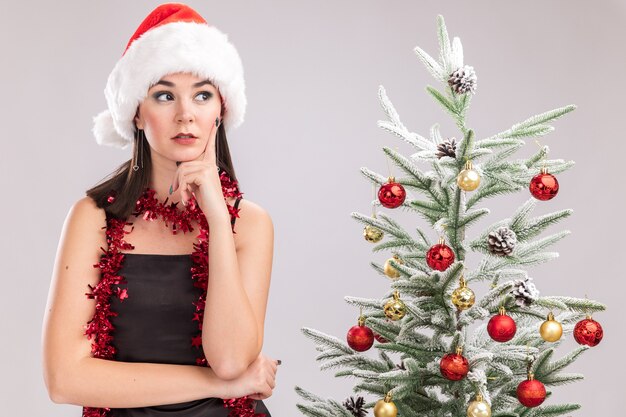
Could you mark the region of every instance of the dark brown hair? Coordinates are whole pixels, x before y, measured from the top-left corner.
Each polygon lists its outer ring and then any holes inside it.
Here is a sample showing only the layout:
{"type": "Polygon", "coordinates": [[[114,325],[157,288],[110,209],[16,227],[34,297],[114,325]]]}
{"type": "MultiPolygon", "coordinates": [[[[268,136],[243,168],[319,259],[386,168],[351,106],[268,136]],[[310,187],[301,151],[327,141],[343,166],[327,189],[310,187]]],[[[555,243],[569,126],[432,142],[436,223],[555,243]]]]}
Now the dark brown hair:
{"type": "MultiPolygon", "coordinates": [[[[86,191],[86,195],[92,198],[99,208],[103,208],[108,216],[120,219],[127,219],[135,209],[136,202],[150,182],[152,171],[151,154],[149,144],[146,139],[139,141],[141,131],[136,130],[135,138],[133,144],[133,158],[127,161],[93,187],[86,191]],[[108,203],[108,198],[114,191],[116,196],[113,203],[108,203]],[[139,156],[143,151],[143,169],[141,165],[141,157],[137,161],[133,160],[139,156]],[[135,163],[140,166],[136,172],[131,168],[135,163]],[[137,149],[140,145],[144,149],[137,149]]],[[[220,123],[218,130],[216,140],[218,167],[229,175],[231,179],[237,181],[227,141],[224,124],[220,123]]]]}

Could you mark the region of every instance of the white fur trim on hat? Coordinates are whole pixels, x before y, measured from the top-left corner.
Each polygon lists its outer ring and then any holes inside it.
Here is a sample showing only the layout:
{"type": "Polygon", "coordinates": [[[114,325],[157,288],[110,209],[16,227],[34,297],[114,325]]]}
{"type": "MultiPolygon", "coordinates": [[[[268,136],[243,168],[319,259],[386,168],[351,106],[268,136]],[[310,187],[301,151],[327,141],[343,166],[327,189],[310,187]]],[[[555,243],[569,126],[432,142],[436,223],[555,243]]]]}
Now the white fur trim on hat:
{"type": "Polygon", "coordinates": [[[223,123],[226,130],[237,127],[243,122],[247,103],[242,62],[234,46],[228,41],[227,36],[216,28],[205,24],[190,22],[172,22],[149,30],[133,42],[115,66],[109,77],[104,91],[109,109],[94,117],[93,131],[98,144],[124,148],[133,141],[135,129],[134,119],[139,103],[145,99],[148,89],[163,77],[171,73],[184,72],[192,73],[202,78],[210,79],[218,89],[224,100],[225,108],[223,123]]]}

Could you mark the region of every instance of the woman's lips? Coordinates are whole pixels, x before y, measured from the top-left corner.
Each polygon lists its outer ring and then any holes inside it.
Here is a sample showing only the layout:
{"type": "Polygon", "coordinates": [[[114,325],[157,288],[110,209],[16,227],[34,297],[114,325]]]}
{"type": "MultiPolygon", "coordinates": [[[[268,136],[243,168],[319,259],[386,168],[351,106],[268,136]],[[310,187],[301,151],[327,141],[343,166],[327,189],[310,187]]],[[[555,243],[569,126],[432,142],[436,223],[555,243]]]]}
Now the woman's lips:
{"type": "Polygon", "coordinates": [[[183,137],[174,137],[173,140],[177,142],[179,144],[185,145],[192,144],[198,139],[194,137],[189,138],[183,137]]]}

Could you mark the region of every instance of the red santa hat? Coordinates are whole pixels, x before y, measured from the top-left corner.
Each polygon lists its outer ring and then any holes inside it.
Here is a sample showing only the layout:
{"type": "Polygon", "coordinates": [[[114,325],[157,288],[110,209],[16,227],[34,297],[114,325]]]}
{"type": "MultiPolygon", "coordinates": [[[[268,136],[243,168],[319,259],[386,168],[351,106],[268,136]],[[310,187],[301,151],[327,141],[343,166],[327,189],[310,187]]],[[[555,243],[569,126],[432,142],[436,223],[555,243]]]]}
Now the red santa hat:
{"type": "Polygon", "coordinates": [[[104,92],[109,108],[94,117],[94,126],[92,130],[98,144],[126,148],[134,139],[135,128],[134,119],[139,104],[146,97],[148,89],[167,74],[179,72],[188,72],[211,81],[221,94],[225,109],[222,121],[226,130],[240,125],[243,121],[247,102],[245,94],[245,85],[241,60],[235,48],[228,40],[226,35],[206,22],[198,13],[186,5],[178,3],[169,3],[158,6],[147,16],[130,39],[123,54],[110,74],[104,92]]]}

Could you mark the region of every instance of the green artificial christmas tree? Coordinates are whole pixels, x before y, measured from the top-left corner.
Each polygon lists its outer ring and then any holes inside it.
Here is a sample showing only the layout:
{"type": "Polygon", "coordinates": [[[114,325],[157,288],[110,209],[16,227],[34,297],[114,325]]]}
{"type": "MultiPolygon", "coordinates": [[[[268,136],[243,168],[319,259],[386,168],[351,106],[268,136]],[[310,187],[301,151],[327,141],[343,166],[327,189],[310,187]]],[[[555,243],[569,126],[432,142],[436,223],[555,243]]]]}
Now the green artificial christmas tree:
{"type": "Polygon", "coordinates": [[[573,162],[547,158],[548,146],[544,146],[530,158],[514,160],[509,158],[526,143],[521,139],[544,136],[554,129],[549,123],[575,109],[574,104],[539,114],[490,137],[478,139],[466,123],[466,113],[478,83],[473,67],[463,64],[463,49],[458,36],[450,42],[442,15],[438,17],[439,60],[435,60],[417,46],[414,51],[435,79],[443,84],[441,91],[428,85],[427,92],[452,116],[463,137],[443,139],[437,124],[432,127],[428,139],[406,129],[381,85],[378,96],[388,120],[379,122],[379,126],[415,147],[416,152],[408,158],[389,148],[382,148],[389,159],[406,175],[400,178],[386,177],[363,167],[361,172],[379,189],[377,203],[391,210],[402,207],[421,216],[440,236],[434,245],[419,227],[415,235],[401,227],[385,210],[370,216],[354,212],[351,216],[365,226],[365,239],[374,244],[373,252],[387,251],[392,254],[384,265],[372,263],[374,269],[390,280],[390,291],[380,299],[345,297],[347,302],[361,309],[360,321],[347,333],[347,342],[306,327],[302,332],[315,342],[322,369],[337,369],[336,376],[358,379],[353,392],[366,394],[341,401],[321,398],[297,386],[295,391],[307,401],[297,406],[305,416],[365,416],[372,407],[375,417],[406,416],[534,417],[563,415],[581,407],[577,404],[563,404],[549,391],[552,387],[582,379],[581,374],[563,372],[580,354],[602,340],[602,328],[589,314],[606,309],[600,302],[563,296],[541,296],[524,268],[554,259],[559,254],[545,250],[570,233],[563,231],[540,237],[545,230],[573,213],[568,209],[533,217],[536,204],[554,204],[559,184],[555,175],[573,166],[573,162]],[[477,235],[469,227],[490,212],[482,205],[487,198],[515,192],[529,193],[529,199],[509,218],[496,222],[477,235]],[[554,356],[555,349],[565,337],[573,337],[581,346],[557,360],[554,356]],[[475,294],[471,287],[484,282],[487,290],[475,294]],[[419,198],[407,198],[406,190],[419,194],[419,198]],[[471,260],[478,267],[470,269],[465,262],[471,260]]]}

